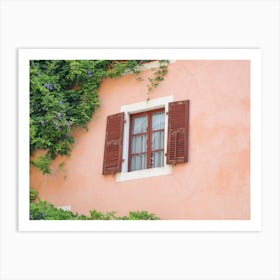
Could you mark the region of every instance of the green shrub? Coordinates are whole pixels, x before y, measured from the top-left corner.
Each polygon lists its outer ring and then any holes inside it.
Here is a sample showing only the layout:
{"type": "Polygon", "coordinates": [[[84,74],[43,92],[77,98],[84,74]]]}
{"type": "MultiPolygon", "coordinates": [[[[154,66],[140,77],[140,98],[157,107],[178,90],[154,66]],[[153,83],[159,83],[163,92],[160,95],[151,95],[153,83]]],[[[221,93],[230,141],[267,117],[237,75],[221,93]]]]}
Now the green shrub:
{"type": "Polygon", "coordinates": [[[150,213],[146,211],[130,211],[128,216],[115,217],[119,220],[158,220],[161,219],[154,214],[150,213]]]}
{"type": "Polygon", "coordinates": [[[70,211],[65,211],[61,209],[55,207],[51,204],[45,201],[40,201],[40,202],[36,204],[31,202],[30,207],[30,219],[33,220],[70,220],[75,219],[77,215],[74,214],[70,211]]]}
{"type": "Polygon", "coordinates": [[[129,214],[129,220],[159,220],[159,216],[158,218],[155,214],[149,213],[146,211],[131,211],[129,214]]]}
{"type": "Polygon", "coordinates": [[[92,220],[112,220],[116,219],[115,213],[117,212],[109,212],[105,213],[99,212],[96,210],[94,209],[90,211],[90,215],[89,219],[92,220]]]}
{"type": "Polygon", "coordinates": [[[116,212],[111,212],[103,213],[98,211],[94,209],[90,211],[90,216],[80,215],[76,213],[76,214],[70,211],[66,211],[62,209],[57,208],[52,204],[46,201],[39,201],[38,203],[30,202],[30,220],[159,220],[159,218],[153,214],[149,213],[146,211],[131,211],[128,216],[119,216],[121,217],[115,216],[116,212]]]}

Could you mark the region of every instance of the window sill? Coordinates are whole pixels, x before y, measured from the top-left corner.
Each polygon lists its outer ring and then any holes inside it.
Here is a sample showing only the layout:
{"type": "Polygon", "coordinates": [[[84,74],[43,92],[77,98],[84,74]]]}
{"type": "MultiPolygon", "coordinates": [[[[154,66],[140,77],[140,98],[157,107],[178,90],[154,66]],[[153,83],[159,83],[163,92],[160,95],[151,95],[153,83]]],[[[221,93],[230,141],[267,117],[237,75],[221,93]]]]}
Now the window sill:
{"type": "Polygon", "coordinates": [[[140,179],[150,177],[167,175],[172,174],[172,167],[171,165],[167,165],[163,167],[162,167],[146,169],[129,172],[125,172],[119,173],[116,174],[116,181],[119,182],[131,180],[140,179]]]}

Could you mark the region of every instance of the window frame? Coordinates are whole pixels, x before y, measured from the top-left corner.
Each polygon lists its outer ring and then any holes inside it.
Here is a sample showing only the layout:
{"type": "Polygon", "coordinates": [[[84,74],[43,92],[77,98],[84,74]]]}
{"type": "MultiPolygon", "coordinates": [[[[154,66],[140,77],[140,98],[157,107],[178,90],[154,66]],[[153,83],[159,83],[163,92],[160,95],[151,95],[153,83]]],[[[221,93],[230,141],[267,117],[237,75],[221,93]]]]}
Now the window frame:
{"type": "Polygon", "coordinates": [[[116,173],[116,181],[119,182],[130,180],[141,179],[148,177],[159,176],[165,175],[172,174],[172,165],[167,165],[165,155],[167,152],[168,114],[167,116],[168,108],[168,104],[174,101],[174,96],[164,96],[146,101],[124,105],[120,107],[120,112],[124,112],[124,116],[125,120],[124,122],[123,137],[122,165],[121,172],[116,173]],[[160,167],[145,169],[138,170],[134,171],[128,171],[129,150],[130,115],[133,114],[145,112],[151,110],[162,109],[165,108],[165,113],[164,148],[164,166],[160,167]]]}
{"type": "MultiPolygon", "coordinates": [[[[153,150],[152,147],[152,136],[153,132],[164,131],[165,133],[165,125],[163,129],[153,130],[152,127],[152,119],[153,113],[160,112],[166,114],[165,108],[163,107],[161,108],[149,110],[143,112],[132,114],[130,114],[129,119],[130,117],[129,136],[129,143],[128,164],[128,172],[134,172],[132,171],[131,170],[131,160],[133,155],[142,154],[146,154],[146,168],[140,169],[139,170],[154,168],[157,168],[155,167],[151,167],[151,161],[152,153],[155,152],[163,151],[164,155],[164,159],[165,158],[164,147],[161,149],[153,150]],[[140,117],[138,116],[147,116],[148,127],[146,132],[138,133],[137,135],[142,135],[146,134],[147,136],[147,141],[146,152],[132,154],[132,137],[137,134],[133,134],[133,124],[132,120],[136,117],[140,117]]],[[[164,136],[164,144],[167,140],[164,136]]],[[[165,120],[166,122],[166,117],[165,120]]]]}

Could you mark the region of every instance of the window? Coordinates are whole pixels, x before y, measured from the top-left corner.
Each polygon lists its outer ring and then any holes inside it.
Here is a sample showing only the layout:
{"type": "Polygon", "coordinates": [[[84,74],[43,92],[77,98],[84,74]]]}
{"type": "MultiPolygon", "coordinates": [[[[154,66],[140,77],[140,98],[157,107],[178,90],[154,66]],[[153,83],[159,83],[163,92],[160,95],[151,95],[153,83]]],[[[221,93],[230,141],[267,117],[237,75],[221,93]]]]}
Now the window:
{"type": "Polygon", "coordinates": [[[129,166],[128,171],[133,171],[164,166],[164,142],[165,120],[165,109],[159,109],[157,110],[149,111],[130,115],[130,133],[129,162],[129,166]]]}
{"type": "Polygon", "coordinates": [[[148,102],[142,102],[121,106],[121,112],[107,117],[107,122],[105,138],[104,158],[103,165],[103,175],[110,174],[117,174],[116,181],[122,181],[147,177],[166,175],[171,173],[173,165],[188,162],[189,114],[189,100],[185,100],[173,102],[173,96],[160,97],[162,98],[153,99],[148,102]]]}

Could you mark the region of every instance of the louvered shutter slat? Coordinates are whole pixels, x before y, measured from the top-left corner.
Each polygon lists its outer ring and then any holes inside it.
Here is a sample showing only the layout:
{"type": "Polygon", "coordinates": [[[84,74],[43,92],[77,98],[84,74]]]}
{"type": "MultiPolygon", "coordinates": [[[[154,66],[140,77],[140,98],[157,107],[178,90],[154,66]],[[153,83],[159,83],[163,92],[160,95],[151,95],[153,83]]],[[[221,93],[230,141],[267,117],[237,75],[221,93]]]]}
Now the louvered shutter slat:
{"type": "Polygon", "coordinates": [[[121,171],[122,159],[123,134],[124,117],[124,113],[117,113],[119,114],[112,115],[107,117],[107,121],[105,141],[104,155],[103,168],[103,175],[109,174],[113,174],[121,171]]]}
{"type": "Polygon", "coordinates": [[[188,140],[189,118],[189,100],[185,100],[183,101],[173,102],[169,103],[168,122],[168,132],[167,155],[167,164],[172,164],[183,163],[188,161],[188,140]]]}

